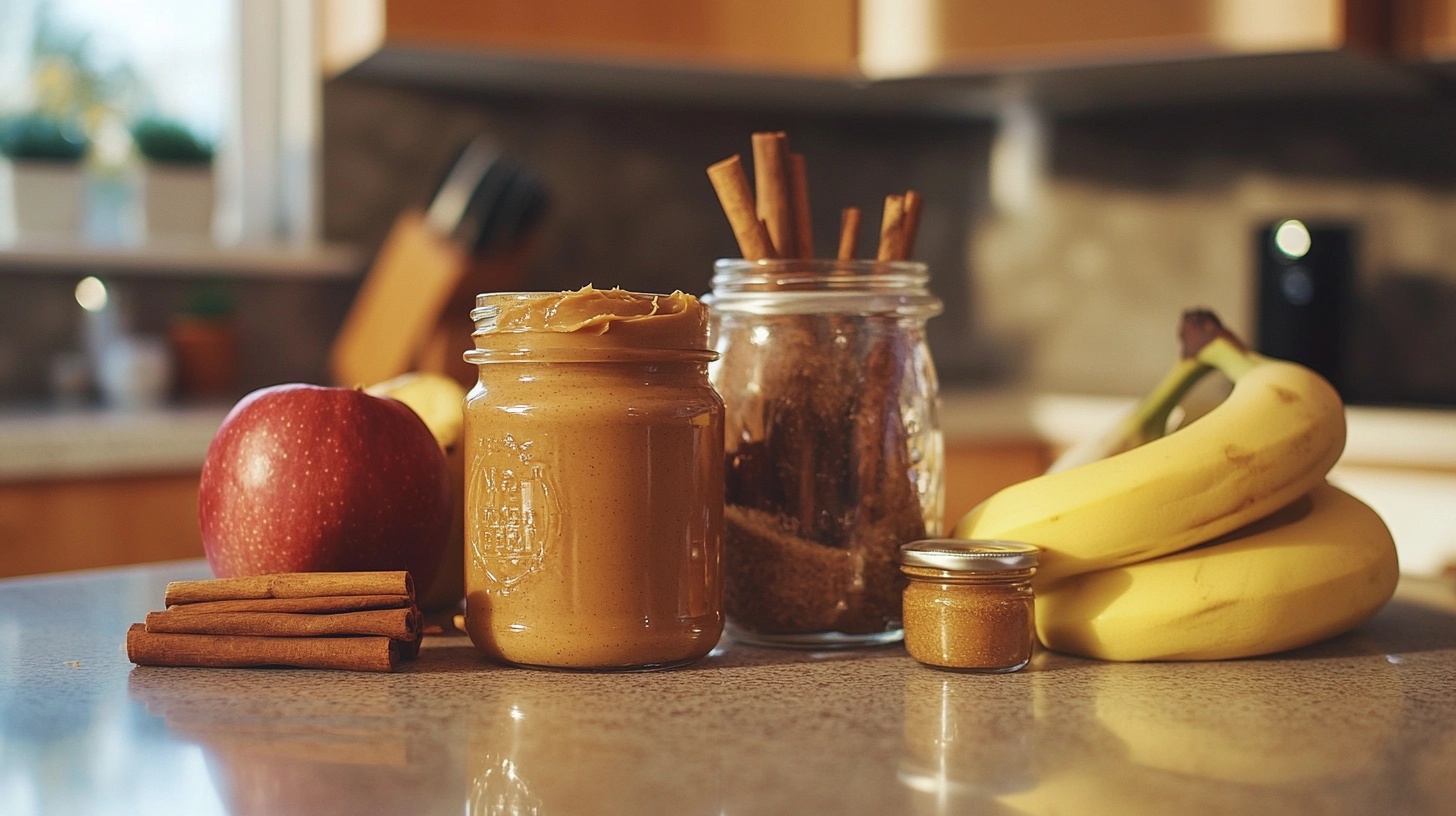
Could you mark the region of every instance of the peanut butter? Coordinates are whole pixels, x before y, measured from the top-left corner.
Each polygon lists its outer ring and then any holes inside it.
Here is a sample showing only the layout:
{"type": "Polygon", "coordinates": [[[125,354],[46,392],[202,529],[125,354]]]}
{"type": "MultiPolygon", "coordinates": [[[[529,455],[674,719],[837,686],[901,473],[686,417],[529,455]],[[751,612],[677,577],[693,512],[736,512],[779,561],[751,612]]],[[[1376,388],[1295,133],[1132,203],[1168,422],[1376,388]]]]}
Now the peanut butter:
{"type": "Polygon", "coordinates": [[[512,664],[564,668],[626,669],[678,665],[704,656],[716,644],[722,629],[723,406],[707,380],[707,309],[686,294],[654,295],[588,288],[572,292],[481,295],[477,300],[475,347],[465,358],[479,365],[479,380],[466,402],[466,627],[475,645],[489,657],[512,664]]]}

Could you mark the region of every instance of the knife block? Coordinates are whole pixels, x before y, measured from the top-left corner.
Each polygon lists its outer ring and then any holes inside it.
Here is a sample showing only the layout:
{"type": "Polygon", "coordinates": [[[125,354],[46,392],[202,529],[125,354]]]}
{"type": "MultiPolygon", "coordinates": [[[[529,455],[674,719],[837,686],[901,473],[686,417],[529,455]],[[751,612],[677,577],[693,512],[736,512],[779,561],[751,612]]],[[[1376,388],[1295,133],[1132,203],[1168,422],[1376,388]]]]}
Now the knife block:
{"type": "Polygon", "coordinates": [[[432,330],[421,345],[415,359],[415,370],[442,373],[454,379],[468,390],[477,380],[476,366],[465,362],[462,355],[473,346],[472,334],[475,327],[469,316],[475,305],[476,295],[482,293],[520,290],[524,286],[526,264],[531,250],[529,241],[518,244],[506,253],[471,261],[451,295],[447,298],[432,330]]]}
{"type": "Polygon", "coordinates": [[[400,215],[380,249],[330,350],[330,369],[334,384],[345,387],[367,386],[413,370],[444,372],[469,387],[475,382],[474,367],[464,363],[460,356],[472,346],[470,313],[476,293],[515,289],[521,286],[528,248],[523,240],[505,253],[472,259],[459,246],[427,225],[423,212],[411,210],[400,215]]]}

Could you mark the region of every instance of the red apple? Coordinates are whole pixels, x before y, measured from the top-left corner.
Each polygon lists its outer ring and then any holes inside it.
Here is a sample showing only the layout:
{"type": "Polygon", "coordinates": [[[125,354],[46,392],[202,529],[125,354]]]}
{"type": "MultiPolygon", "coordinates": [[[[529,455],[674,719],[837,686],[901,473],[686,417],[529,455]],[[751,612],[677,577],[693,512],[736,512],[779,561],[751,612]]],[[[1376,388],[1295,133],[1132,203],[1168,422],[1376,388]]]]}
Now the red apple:
{"type": "Polygon", "coordinates": [[[307,571],[410,570],[420,593],[430,586],[449,538],[451,505],[445,457],[427,425],[404,403],[355,390],[292,384],[261,389],[243,398],[227,415],[209,448],[201,475],[199,506],[202,539],[211,569],[219,577],[307,571]]]}

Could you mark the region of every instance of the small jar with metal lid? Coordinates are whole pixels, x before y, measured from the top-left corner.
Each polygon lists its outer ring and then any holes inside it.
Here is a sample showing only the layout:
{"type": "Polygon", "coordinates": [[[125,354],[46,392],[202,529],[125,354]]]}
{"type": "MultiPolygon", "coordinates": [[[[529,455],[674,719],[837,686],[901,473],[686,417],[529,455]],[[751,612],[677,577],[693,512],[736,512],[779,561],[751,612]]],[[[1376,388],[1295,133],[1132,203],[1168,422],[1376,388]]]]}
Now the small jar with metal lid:
{"type": "Polygon", "coordinates": [[[1030,580],[1037,566],[1038,547],[1017,542],[946,539],[929,539],[905,544],[900,551],[901,570],[909,579],[903,595],[904,643],[912,658],[934,667],[971,672],[1002,673],[1020,670],[1030,661],[1034,640],[1034,595],[1030,580]]]}

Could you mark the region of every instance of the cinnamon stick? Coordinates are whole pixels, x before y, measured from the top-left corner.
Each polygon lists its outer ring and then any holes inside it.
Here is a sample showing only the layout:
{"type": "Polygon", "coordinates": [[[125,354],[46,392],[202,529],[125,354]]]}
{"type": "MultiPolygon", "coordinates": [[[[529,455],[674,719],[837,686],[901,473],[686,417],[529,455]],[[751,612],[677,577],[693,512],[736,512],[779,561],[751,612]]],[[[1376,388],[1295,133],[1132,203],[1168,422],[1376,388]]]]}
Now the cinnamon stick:
{"type": "Polygon", "coordinates": [[[735,155],[709,166],[707,172],[722,207],[728,219],[743,257],[749,261],[777,258],[767,229],[756,213],[754,198],[743,170],[741,156],[735,155]]]}
{"type": "Polygon", "coordinates": [[[898,259],[903,260],[909,259],[913,253],[914,245],[918,231],[918,226],[923,205],[923,197],[917,190],[906,190],[903,201],[904,213],[904,219],[898,259]]]}
{"type": "Polygon", "coordinates": [[[350,595],[300,598],[273,598],[208,601],[172,605],[171,610],[191,612],[260,612],[330,614],[379,609],[397,609],[411,606],[411,599],[405,595],[350,595]]]}
{"type": "Polygon", "coordinates": [[[797,257],[805,260],[814,258],[811,212],[808,193],[805,157],[800,153],[790,153],[790,196],[793,215],[793,223],[797,257]]]}
{"type": "Polygon", "coordinates": [[[133,624],[127,634],[127,654],[134,664],[146,666],[209,667],[246,667],[279,666],[302,668],[389,672],[398,666],[401,647],[386,637],[338,637],[304,638],[229,636],[148,632],[144,624],[133,624]]]}
{"type": "Polygon", "coordinates": [[[372,572],[322,572],[296,573],[191,581],[169,582],[165,595],[165,605],[222,600],[372,595],[406,595],[412,603],[415,595],[413,581],[408,572],[403,570],[372,572]]]}
{"type": "Polygon", "coordinates": [[[791,181],[786,136],[781,132],[760,132],[752,134],[757,215],[766,222],[772,244],[779,258],[794,257],[797,246],[794,235],[794,221],[790,197],[791,181]]]}
{"type": "Polygon", "coordinates": [[[416,608],[364,611],[335,614],[284,613],[276,612],[195,612],[183,604],[162,612],[151,612],[146,617],[145,626],[148,632],[241,636],[276,637],[376,636],[399,640],[414,640],[419,636],[421,616],[416,608]]]}
{"type": "Polygon", "coordinates": [[[878,261],[893,261],[903,257],[902,251],[904,232],[904,195],[893,194],[886,197],[883,213],[877,257],[878,261]]]}
{"type": "Polygon", "coordinates": [[[857,250],[858,236],[861,220],[861,212],[859,208],[851,206],[843,209],[841,215],[841,223],[837,256],[837,260],[852,260],[857,250]]]}

